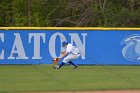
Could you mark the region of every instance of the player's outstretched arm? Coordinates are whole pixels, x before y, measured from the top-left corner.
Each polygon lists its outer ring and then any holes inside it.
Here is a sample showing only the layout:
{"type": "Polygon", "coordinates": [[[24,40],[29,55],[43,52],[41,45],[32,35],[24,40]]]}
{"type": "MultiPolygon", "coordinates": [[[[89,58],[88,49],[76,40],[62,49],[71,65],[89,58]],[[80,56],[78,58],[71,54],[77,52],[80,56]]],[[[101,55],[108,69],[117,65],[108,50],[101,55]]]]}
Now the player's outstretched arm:
{"type": "Polygon", "coordinates": [[[63,52],[62,54],[61,52],[61,58],[64,58],[67,54],[67,52],[63,52]]]}

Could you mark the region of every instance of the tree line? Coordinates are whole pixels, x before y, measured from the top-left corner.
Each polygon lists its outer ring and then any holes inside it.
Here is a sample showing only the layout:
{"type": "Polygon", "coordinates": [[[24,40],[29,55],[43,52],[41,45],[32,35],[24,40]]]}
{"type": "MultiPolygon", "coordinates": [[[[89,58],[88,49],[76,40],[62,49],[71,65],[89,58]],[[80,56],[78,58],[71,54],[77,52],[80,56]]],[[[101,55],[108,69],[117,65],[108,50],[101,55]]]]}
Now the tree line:
{"type": "Polygon", "coordinates": [[[21,26],[36,26],[45,27],[49,26],[58,27],[62,26],[67,27],[140,27],[140,0],[0,0],[0,26],[2,27],[9,26],[7,27],[14,26],[16,27],[21,26]]]}

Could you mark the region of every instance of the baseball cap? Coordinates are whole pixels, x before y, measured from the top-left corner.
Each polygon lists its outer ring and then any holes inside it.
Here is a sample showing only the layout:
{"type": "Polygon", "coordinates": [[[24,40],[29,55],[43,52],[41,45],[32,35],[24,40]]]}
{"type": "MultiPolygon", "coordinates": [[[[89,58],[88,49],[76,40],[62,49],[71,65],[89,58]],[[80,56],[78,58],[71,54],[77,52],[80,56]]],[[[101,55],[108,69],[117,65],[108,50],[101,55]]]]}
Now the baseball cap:
{"type": "Polygon", "coordinates": [[[68,44],[66,41],[63,41],[62,44],[63,47],[68,44]]]}

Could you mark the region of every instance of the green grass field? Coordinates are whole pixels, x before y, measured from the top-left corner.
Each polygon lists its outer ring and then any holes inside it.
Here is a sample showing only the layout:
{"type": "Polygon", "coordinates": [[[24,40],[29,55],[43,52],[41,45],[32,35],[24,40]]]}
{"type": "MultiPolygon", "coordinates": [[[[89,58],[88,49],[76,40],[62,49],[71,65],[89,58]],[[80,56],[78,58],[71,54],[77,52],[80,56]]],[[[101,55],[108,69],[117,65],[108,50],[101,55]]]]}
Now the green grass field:
{"type": "Polygon", "coordinates": [[[0,65],[0,93],[11,93],[27,91],[29,92],[32,91],[72,91],[101,90],[112,90],[135,89],[140,89],[140,66],[79,66],[79,68],[75,70],[70,66],[65,66],[62,68],[58,70],[53,69],[51,65],[4,65],[0,65]]]}

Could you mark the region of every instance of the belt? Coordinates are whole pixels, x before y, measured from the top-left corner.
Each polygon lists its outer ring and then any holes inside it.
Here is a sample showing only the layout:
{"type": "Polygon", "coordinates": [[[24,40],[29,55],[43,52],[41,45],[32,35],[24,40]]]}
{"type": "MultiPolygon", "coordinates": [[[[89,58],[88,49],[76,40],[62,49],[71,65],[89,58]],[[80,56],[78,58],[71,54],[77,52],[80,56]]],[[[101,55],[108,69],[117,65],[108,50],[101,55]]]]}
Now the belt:
{"type": "Polygon", "coordinates": [[[76,53],[71,53],[75,55],[77,55],[81,53],[74,54],[76,53]]]}

